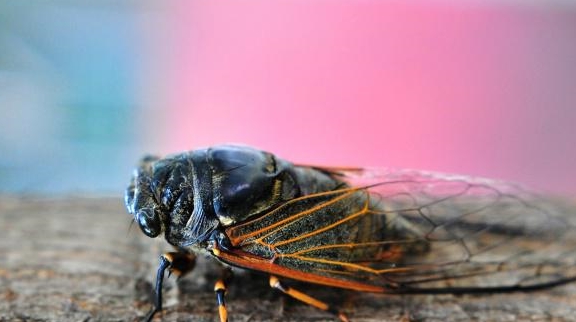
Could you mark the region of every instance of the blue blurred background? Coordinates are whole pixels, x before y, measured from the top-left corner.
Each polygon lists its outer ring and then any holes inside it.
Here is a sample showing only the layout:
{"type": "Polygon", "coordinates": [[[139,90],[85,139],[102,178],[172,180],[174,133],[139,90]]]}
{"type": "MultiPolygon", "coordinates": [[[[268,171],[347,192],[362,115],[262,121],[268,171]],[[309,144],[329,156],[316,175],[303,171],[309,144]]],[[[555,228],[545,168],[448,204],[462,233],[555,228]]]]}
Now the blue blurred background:
{"type": "Polygon", "coordinates": [[[50,193],[96,191],[115,191],[121,188],[128,179],[139,137],[135,123],[139,109],[135,89],[135,71],[141,68],[138,40],[139,35],[134,21],[141,12],[129,1],[122,5],[109,1],[76,2],[72,1],[1,1],[0,6],[0,174],[0,191],[11,192],[35,192],[50,193]]]}

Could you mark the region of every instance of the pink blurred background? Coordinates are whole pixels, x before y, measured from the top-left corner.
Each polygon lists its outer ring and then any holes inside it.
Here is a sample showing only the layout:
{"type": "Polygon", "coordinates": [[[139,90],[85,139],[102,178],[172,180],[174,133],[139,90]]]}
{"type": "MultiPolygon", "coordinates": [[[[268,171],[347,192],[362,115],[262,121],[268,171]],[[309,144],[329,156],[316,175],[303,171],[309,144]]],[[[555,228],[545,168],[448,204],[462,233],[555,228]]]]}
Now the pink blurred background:
{"type": "Polygon", "coordinates": [[[50,0],[27,6],[12,1],[0,4],[0,90],[0,190],[35,191],[109,191],[119,196],[137,160],[144,153],[170,153],[222,143],[240,143],[260,147],[295,162],[336,166],[369,166],[414,168],[497,178],[524,183],[531,187],[576,196],[576,3],[569,1],[504,0],[420,1],[345,0],[145,1],[112,2],[91,0],[81,2],[50,0]]]}
{"type": "Polygon", "coordinates": [[[143,104],[162,106],[161,131],[149,132],[144,140],[155,139],[157,151],[170,152],[225,142],[237,142],[257,146],[302,163],[407,167],[501,178],[525,183],[533,187],[560,192],[576,193],[576,8],[556,2],[547,5],[518,1],[466,1],[455,3],[447,1],[419,2],[408,4],[398,1],[261,1],[180,1],[158,21],[141,20],[153,58],[149,63],[156,77],[143,79],[145,89],[156,87],[157,93],[143,93],[143,104]]]}

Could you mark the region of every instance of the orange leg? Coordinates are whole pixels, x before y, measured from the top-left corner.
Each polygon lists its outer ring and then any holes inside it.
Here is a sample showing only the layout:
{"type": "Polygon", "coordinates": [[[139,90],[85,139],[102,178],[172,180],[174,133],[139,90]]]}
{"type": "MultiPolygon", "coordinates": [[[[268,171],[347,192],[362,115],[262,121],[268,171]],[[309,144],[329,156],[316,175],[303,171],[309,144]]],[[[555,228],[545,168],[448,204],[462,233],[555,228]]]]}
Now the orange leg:
{"type": "Polygon", "coordinates": [[[223,279],[218,279],[215,285],[214,290],[216,294],[217,298],[218,308],[220,320],[220,322],[228,322],[227,312],[225,300],[226,286],[223,279]]]}
{"type": "Polygon", "coordinates": [[[280,282],[278,278],[274,276],[270,276],[270,286],[300,301],[324,311],[332,313],[338,316],[341,321],[345,322],[349,321],[345,314],[340,312],[326,303],[316,299],[306,294],[292,288],[284,285],[280,282]]]}
{"type": "Polygon", "coordinates": [[[228,322],[227,312],[225,300],[226,289],[226,285],[232,277],[232,272],[229,268],[225,268],[222,272],[222,276],[216,281],[214,289],[217,297],[218,308],[220,320],[220,322],[228,322]]]}

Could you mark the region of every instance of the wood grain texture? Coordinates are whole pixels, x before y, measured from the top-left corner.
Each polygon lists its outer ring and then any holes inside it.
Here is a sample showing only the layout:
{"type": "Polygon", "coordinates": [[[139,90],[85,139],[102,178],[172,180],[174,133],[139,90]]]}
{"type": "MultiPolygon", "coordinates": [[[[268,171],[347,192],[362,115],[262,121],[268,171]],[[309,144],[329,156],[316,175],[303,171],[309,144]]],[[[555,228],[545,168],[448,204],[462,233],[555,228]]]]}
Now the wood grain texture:
{"type": "MultiPolygon", "coordinates": [[[[74,197],[56,199],[13,196],[0,196],[0,321],[140,321],[150,307],[150,296],[159,253],[170,248],[159,239],[155,241],[144,236],[135,225],[129,230],[131,218],[126,214],[121,199],[74,197]]],[[[292,285],[323,299],[339,304],[353,321],[576,321],[576,285],[572,284],[538,292],[473,296],[430,295],[412,296],[391,296],[358,293],[288,282],[292,285]]],[[[268,287],[267,277],[259,274],[237,272],[227,295],[230,321],[336,321],[331,315],[288,299],[268,287]]],[[[219,275],[220,268],[213,260],[201,258],[196,271],[176,283],[172,277],[167,280],[164,302],[166,311],[154,321],[217,321],[217,309],[213,292],[213,283],[219,275]]]]}

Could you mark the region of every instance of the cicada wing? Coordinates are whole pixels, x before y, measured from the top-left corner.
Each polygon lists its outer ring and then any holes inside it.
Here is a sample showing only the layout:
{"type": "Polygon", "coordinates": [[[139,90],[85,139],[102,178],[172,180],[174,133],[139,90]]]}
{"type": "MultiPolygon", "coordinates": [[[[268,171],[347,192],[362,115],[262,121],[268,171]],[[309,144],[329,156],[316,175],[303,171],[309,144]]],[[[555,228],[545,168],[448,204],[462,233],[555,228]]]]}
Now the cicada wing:
{"type": "Polygon", "coordinates": [[[470,291],[486,289],[529,288],[570,279],[576,276],[576,256],[575,207],[561,201],[544,198],[511,184],[490,180],[407,170],[321,168],[349,184],[348,188],[306,196],[289,201],[267,214],[226,230],[233,244],[244,253],[267,260],[272,266],[302,273],[311,282],[315,282],[314,277],[328,279],[335,286],[358,289],[357,284],[386,288],[393,292],[403,292],[459,290],[470,291]]]}

